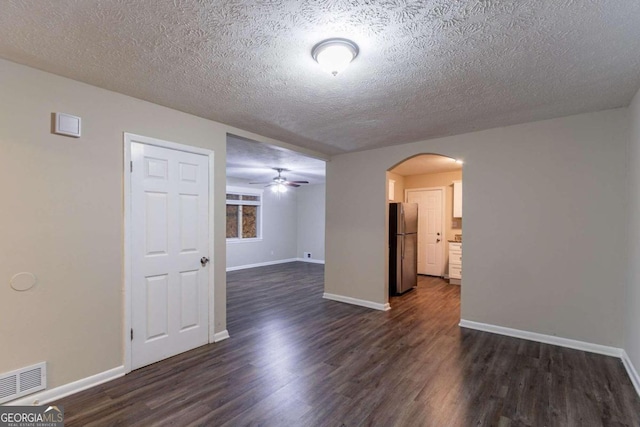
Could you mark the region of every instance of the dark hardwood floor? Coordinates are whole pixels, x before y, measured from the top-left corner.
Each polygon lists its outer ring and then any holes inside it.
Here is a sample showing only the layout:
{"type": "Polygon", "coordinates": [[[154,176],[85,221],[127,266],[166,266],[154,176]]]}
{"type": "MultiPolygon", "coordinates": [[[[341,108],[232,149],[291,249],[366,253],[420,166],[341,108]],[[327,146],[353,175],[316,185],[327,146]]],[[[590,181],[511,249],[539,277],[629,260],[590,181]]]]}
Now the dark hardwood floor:
{"type": "Polygon", "coordinates": [[[292,263],[228,273],[228,340],[200,348],[135,371],[119,379],[58,401],[64,406],[67,426],[113,425],[132,426],[169,425],[246,426],[640,426],[640,401],[619,359],[549,345],[459,328],[459,288],[436,278],[421,277],[416,290],[391,299],[392,311],[382,312],[322,299],[323,265],[292,263]]]}

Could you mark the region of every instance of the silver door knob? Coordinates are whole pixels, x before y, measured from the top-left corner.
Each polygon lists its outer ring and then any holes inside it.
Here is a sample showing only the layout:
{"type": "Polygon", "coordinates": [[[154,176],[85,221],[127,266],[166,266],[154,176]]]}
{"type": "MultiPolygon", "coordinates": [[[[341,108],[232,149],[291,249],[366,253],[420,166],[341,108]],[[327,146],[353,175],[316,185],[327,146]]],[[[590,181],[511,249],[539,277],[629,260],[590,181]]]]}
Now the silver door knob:
{"type": "Polygon", "coordinates": [[[202,266],[205,267],[209,262],[210,261],[208,257],[202,257],[200,261],[202,266]]]}

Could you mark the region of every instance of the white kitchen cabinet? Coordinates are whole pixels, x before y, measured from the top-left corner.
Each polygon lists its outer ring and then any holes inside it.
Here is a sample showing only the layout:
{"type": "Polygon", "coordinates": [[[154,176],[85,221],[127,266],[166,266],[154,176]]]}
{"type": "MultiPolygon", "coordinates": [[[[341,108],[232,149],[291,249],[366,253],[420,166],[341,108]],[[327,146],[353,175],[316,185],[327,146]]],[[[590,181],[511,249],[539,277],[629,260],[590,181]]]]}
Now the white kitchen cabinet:
{"type": "Polygon", "coordinates": [[[453,181],[453,218],[462,218],[462,181],[453,181]]]}
{"type": "Polygon", "coordinates": [[[462,274],[462,242],[455,242],[449,241],[449,275],[450,283],[455,284],[461,284],[462,274]]]}

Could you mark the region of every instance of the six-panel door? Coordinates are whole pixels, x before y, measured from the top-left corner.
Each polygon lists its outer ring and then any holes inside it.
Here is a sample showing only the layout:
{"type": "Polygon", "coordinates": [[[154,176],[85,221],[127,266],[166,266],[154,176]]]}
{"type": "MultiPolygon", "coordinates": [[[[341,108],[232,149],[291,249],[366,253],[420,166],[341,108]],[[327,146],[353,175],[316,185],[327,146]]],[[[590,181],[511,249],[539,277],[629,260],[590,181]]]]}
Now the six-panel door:
{"type": "Polygon", "coordinates": [[[131,178],[132,246],[132,370],[208,343],[208,282],[209,267],[201,264],[201,257],[208,257],[209,237],[208,217],[209,185],[208,157],[202,155],[139,143],[131,143],[133,170],[131,178]]]}

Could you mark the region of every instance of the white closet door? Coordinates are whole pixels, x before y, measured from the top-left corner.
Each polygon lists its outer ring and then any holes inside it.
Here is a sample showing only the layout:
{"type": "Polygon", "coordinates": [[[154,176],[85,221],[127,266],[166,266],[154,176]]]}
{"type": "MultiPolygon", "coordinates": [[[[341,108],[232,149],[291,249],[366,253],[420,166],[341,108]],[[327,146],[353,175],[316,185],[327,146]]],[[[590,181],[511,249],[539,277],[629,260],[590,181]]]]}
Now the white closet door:
{"type": "Polygon", "coordinates": [[[132,143],[133,171],[131,175],[132,245],[132,369],[138,368],[208,343],[208,298],[209,264],[202,265],[201,257],[208,258],[209,238],[208,214],[209,188],[208,158],[202,155],[139,143],[132,143]]]}

